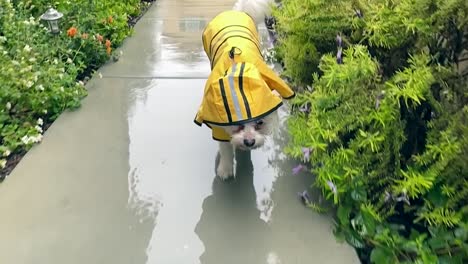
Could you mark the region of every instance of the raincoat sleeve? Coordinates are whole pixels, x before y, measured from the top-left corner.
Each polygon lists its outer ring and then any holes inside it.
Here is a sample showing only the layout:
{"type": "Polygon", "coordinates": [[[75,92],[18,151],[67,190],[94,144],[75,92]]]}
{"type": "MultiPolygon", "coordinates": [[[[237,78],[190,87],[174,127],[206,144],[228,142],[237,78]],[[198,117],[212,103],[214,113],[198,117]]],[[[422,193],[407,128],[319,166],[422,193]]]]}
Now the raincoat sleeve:
{"type": "Polygon", "coordinates": [[[295,92],[287,85],[285,81],[280,78],[270,67],[264,63],[259,63],[261,64],[257,66],[263,78],[267,84],[270,88],[271,89],[276,91],[285,99],[290,99],[294,97],[295,96],[295,92]]]}

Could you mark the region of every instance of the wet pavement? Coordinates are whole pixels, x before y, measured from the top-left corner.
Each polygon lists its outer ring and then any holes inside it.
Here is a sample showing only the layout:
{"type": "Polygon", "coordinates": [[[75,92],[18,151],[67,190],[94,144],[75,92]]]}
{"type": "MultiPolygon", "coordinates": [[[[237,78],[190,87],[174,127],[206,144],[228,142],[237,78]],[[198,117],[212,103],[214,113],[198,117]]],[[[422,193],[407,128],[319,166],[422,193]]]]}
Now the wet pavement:
{"type": "MultiPolygon", "coordinates": [[[[237,180],[227,183],[219,181],[214,174],[217,146],[206,127],[200,128],[192,123],[203,93],[204,79],[209,73],[209,63],[202,50],[201,31],[209,20],[219,12],[232,6],[233,1],[221,0],[177,1],[159,0],[136,25],[134,36],[128,39],[122,48],[123,54],[118,62],[107,65],[100,70],[103,78],[95,77],[88,84],[89,94],[78,111],[64,113],[45,134],[43,142],[29,152],[9,177],[0,186],[0,263],[25,264],[101,264],[105,263],[116,264],[184,264],[201,263],[205,264],[240,263],[248,264],[337,263],[359,263],[353,249],[346,245],[337,243],[333,236],[330,216],[318,214],[304,207],[298,200],[297,193],[311,184],[312,178],[306,174],[291,175],[291,170],[295,163],[280,153],[287,139],[285,130],[281,128],[261,150],[240,153],[237,162],[237,180]]],[[[283,108],[280,112],[284,119],[287,109],[283,108]]]]}

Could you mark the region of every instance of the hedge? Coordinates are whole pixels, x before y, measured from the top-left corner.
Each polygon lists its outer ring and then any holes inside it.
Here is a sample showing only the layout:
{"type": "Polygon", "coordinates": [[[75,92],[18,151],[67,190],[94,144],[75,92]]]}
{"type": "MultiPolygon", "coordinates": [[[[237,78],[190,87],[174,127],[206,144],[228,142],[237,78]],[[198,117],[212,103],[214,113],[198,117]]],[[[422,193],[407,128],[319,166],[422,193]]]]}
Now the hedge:
{"type": "MultiPolygon", "coordinates": [[[[286,150],[287,154],[303,161],[293,172],[306,168],[316,179],[314,183],[334,205],[336,210],[336,236],[356,248],[363,263],[468,263],[468,87],[467,76],[468,2],[464,0],[377,0],[373,1],[355,0],[283,0],[280,7],[274,9],[278,34],[277,58],[285,67],[285,75],[299,87],[303,87],[293,103],[293,112],[287,123],[291,141],[286,150]]],[[[318,201],[309,201],[309,206],[320,211],[324,209],[318,201]]]]}

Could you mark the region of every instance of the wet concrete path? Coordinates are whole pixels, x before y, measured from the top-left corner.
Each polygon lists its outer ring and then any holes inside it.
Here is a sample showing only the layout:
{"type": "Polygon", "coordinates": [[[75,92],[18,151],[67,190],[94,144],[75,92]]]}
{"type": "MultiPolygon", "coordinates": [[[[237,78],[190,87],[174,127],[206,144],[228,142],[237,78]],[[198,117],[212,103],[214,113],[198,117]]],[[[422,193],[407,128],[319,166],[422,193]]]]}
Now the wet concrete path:
{"type": "Polygon", "coordinates": [[[215,178],[214,171],[217,147],[208,129],[195,126],[192,121],[203,93],[204,79],[209,73],[209,64],[202,51],[201,32],[208,20],[221,11],[231,7],[233,0],[187,0],[183,1],[159,0],[136,25],[134,36],[125,42],[122,59],[101,69],[102,78],[96,77],[88,84],[89,94],[78,111],[63,114],[47,132],[42,143],[31,150],[8,178],[0,186],[0,263],[23,264],[170,264],[224,264],[359,263],[351,247],[334,242],[330,217],[317,214],[306,208],[298,201],[297,194],[311,184],[310,177],[302,174],[294,176],[290,173],[294,163],[281,154],[286,135],[283,128],[260,150],[240,155],[237,166],[237,181],[225,184],[215,178]]]}

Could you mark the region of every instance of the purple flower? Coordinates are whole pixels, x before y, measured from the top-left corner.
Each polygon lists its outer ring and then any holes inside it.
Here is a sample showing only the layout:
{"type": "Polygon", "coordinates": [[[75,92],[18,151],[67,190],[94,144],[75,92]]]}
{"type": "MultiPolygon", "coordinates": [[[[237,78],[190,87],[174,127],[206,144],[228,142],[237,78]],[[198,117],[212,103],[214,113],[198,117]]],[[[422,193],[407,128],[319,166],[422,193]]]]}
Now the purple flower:
{"type": "Polygon", "coordinates": [[[302,151],[304,158],[304,162],[309,162],[310,160],[310,156],[311,150],[310,148],[306,148],[304,147],[303,146],[302,151]]]}
{"type": "Polygon", "coordinates": [[[384,90],[382,91],[377,95],[376,100],[375,108],[378,109],[379,109],[381,102],[381,101],[385,96],[385,92],[384,90]]]}
{"type": "Polygon", "coordinates": [[[385,196],[384,201],[387,202],[391,199],[392,199],[392,195],[387,191],[385,191],[384,198],[385,196]]]}
{"type": "Polygon", "coordinates": [[[400,196],[396,196],[392,194],[387,191],[385,191],[384,198],[385,196],[384,201],[387,202],[391,200],[398,202],[404,202],[409,205],[410,205],[409,197],[408,197],[406,193],[402,193],[400,196]]]}
{"type": "Polygon", "coordinates": [[[304,192],[299,192],[298,195],[303,203],[305,205],[311,204],[310,203],[310,201],[311,199],[307,191],[307,190],[302,191],[304,192]]]}
{"type": "Polygon", "coordinates": [[[327,184],[331,190],[334,194],[337,194],[337,189],[336,185],[332,182],[331,181],[327,181],[327,184]]]}
{"type": "Polygon", "coordinates": [[[375,109],[378,110],[380,108],[380,104],[381,102],[379,98],[377,98],[376,101],[375,105],[375,109]]]}
{"type": "Polygon", "coordinates": [[[299,111],[305,113],[309,113],[310,109],[310,105],[306,103],[307,104],[302,105],[299,109],[299,111]]]}
{"type": "Polygon", "coordinates": [[[408,204],[409,206],[410,204],[409,199],[407,195],[404,192],[403,194],[395,198],[395,201],[400,202],[404,202],[408,204]]]}
{"type": "Polygon", "coordinates": [[[336,56],[337,60],[338,65],[339,64],[342,64],[343,63],[342,54],[342,49],[340,48],[338,48],[338,51],[336,56]]]}
{"type": "Polygon", "coordinates": [[[356,9],[354,10],[357,17],[359,18],[363,18],[363,17],[362,13],[360,9],[356,9]]]}
{"type": "Polygon", "coordinates": [[[301,164],[298,165],[292,169],[293,176],[294,175],[296,175],[297,174],[304,169],[304,166],[301,164]]]}
{"type": "Polygon", "coordinates": [[[336,43],[338,47],[342,47],[342,39],[340,35],[337,35],[336,38],[336,43]]]}

